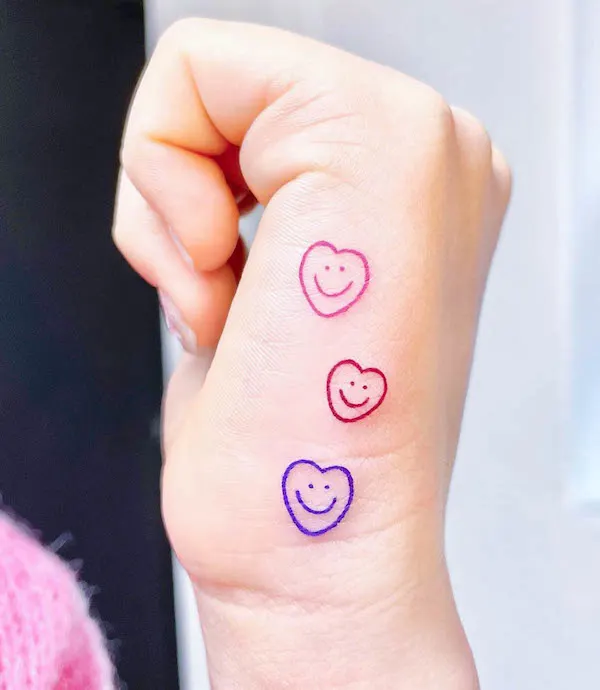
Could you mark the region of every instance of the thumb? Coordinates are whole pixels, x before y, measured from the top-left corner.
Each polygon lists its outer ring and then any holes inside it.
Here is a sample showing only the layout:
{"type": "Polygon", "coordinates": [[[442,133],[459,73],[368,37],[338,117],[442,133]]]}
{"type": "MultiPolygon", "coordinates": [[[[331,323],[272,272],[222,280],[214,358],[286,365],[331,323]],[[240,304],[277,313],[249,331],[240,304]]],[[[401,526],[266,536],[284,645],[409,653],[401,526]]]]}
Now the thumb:
{"type": "Polygon", "coordinates": [[[162,37],[141,80],[129,114],[121,152],[122,165],[113,230],[114,241],[135,269],[173,303],[185,326],[197,336],[183,341],[215,347],[236,289],[235,250],[238,239],[240,185],[245,183],[260,203],[266,206],[277,189],[296,177],[323,174],[355,182],[361,177],[356,154],[365,150],[363,117],[365,90],[384,96],[392,83],[409,82],[428,92],[408,78],[378,67],[365,76],[365,61],[309,39],[263,27],[206,20],[188,20],[174,24],[162,37]],[[232,154],[239,148],[243,179],[232,154]],[[349,73],[353,76],[353,89],[346,88],[349,73]]]}

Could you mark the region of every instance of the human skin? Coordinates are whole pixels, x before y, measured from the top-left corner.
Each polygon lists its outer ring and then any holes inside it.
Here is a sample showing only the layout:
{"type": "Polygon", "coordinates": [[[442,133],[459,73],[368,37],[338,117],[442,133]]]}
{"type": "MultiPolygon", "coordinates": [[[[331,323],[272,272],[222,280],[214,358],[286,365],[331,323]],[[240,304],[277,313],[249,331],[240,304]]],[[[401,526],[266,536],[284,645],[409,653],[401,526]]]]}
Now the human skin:
{"type": "Polygon", "coordinates": [[[195,19],[177,23],[162,37],[137,90],[124,133],[121,176],[113,234],[117,245],[135,269],[166,295],[171,324],[189,350],[170,381],[164,413],[163,515],[172,546],[194,584],[213,689],[318,688],[425,690],[473,690],[479,686],[471,652],[456,610],[444,556],[444,518],[484,286],[511,190],[509,168],[476,118],[450,106],[434,90],[404,75],[314,41],[270,28],[195,19]],[[354,501],[343,521],[325,534],[310,537],[295,528],[281,498],[281,479],[287,465],[300,458],[347,468],[354,480],[354,501]],[[300,288],[299,267],[306,249],[320,240],[358,251],[369,261],[369,287],[347,311],[325,319],[312,309],[300,288]],[[384,372],[389,389],[380,407],[359,422],[343,423],[329,411],[325,381],[333,365],[348,358],[384,372]],[[255,197],[266,208],[240,280],[239,211],[255,197]]]}

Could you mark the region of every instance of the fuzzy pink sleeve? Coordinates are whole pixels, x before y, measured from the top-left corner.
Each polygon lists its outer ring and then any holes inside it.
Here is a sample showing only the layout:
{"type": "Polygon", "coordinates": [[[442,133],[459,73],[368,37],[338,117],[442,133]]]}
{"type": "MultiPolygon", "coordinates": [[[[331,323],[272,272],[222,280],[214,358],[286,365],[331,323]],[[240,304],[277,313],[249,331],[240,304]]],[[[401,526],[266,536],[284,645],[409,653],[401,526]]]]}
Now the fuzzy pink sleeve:
{"type": "Polygon", "coordinates": [[[45,549],[32,537],[5,516],[0,513],[0,690],[110,690],[114,689],[112,669],[102,636],[96,623],[89,614],[87,601],[72,572],[56,555],[45,549]]]}

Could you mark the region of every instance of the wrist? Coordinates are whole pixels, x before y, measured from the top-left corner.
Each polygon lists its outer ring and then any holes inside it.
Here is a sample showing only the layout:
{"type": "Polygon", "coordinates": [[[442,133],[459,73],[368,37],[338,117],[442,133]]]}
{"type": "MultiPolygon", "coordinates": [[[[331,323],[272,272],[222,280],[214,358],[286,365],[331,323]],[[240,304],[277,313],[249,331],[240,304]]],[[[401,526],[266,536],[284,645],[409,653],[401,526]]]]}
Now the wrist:
{"type": "Polygon", "coordinates": [[[478,690],[479,686],[472,656],[458,620],[441,625],[439,620],[427,624],[404,623],[400,621],[366,620],[371,614],[347,616],[340,612],[300,610],[291,602],[275,612],[272,607],[257,611],[240,602],[234,604],[207,598],[204,594],[199,601],[205,639],[212,690],[230,690],[237,687],[246,690],[324,688],[335,690],[478,690]]]}
{"type": "MultiPolygon", "coordinates": [[[[418,542],[412,542],[395,527],[368,537],[371,542],[368,549],[356,542],[356,554],[365,553],[365,559],[358,562],[353,554],[349,559],[334,542],[322,547],[335,549],[337,562],[335,574],[317,569],[304,598],[298,596],[297,583],[292,582],[277,593],[231,587],[201,585],[195,590],[203,629],[213,690],[281,688],[303,690],[307,687],[352,690],[477,690],[479,686],[472,656],[456,611],[444,561],[439,555],[435,538],[423,539],[428,529],[416,518],[419,523],[410,529],[420,536],[418,542]],[[376,552],[372,547],[375,541],[381,541],[376,552]],[[390,568],[390,558],[397,564],[390,568]]],[[[294,572],[306,573],[312,557],[309,549],[298,558],[294,572]]],[[[257,556],[269,570],[275,559],[266,553],[257,556]]]]}

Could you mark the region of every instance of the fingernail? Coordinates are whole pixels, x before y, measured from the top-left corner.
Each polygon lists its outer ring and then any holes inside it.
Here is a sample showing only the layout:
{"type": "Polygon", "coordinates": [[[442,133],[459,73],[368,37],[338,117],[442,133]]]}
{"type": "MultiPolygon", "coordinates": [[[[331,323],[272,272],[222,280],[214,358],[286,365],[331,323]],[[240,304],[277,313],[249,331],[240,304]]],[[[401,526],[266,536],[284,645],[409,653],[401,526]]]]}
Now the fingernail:
{"type": "Polygon", "coordinates": [[[169,332],[176,336],[181,345],[184,349],[192,354],[196,354],[197,350],[197,340],[194,332],[186,323],[180,311],[168,295],[161,290],[158,290],[159,300],[169,332]]]}

